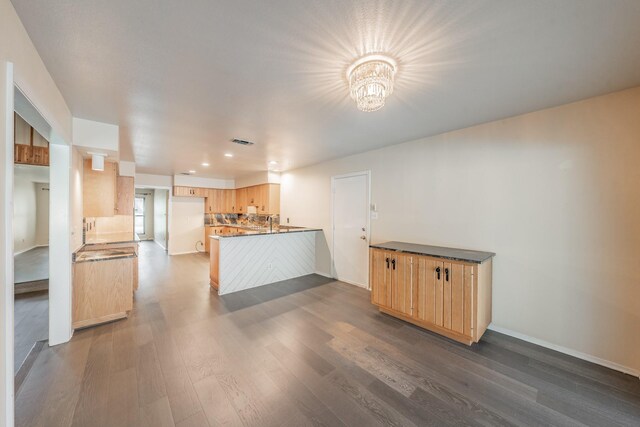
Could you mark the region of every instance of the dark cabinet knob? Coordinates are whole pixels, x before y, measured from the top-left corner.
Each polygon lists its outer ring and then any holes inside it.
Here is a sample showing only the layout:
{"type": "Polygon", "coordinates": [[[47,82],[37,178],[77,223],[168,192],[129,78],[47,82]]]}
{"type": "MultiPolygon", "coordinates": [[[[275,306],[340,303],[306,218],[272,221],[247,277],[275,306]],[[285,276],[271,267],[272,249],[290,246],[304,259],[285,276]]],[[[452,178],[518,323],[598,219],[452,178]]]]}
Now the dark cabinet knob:
{"type": "Polygon", "coordinates": [[[388,270],[389,267],[389,261],[390,261],[388,257],[386,259],[386,264],[388,270]]]}
{"type": "Polygon", "coordinates": [[[437,274],[437,279],[440,280],[441,278],[441,268],[439,267],[438,266],[435,270],[437,274]]]}
{"type": "Polygon", "coordinates": [[[397,269],[396,268],[396,259],[392,259],[391,264],[392,262],[393,270],[397,269]]]}
{"type": "Polygon", "coordinates": [[[445,268],[445,279],[448,283],[449,279],[449,268],[445,268]]]}

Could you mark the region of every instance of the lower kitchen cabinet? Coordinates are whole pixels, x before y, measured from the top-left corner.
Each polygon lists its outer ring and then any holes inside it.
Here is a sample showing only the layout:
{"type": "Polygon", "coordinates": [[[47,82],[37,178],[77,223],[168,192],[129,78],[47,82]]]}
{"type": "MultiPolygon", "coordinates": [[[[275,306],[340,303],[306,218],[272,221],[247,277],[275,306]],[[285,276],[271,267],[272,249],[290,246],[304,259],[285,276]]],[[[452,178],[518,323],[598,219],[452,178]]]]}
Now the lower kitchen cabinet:
{"type": "Polygon", "coordinates": [[[427,255],[372,248],[370,252],[370,271],[371,301],[383,312],[469,345],[479,340],[491,321],[491,285],[492,255],[482,262],[474,262],[444,259],[427,255]]]}

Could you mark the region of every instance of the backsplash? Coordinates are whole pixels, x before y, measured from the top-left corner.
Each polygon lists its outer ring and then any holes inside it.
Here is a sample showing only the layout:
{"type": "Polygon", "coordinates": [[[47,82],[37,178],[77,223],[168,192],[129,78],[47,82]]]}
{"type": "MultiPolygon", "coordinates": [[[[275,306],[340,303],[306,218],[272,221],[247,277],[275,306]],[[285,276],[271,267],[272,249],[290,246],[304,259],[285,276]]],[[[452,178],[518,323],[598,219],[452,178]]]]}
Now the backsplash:
{"type": "Polygon", "coordinates": [[[279,215],[244,214],[224,214],[216,213],[212,214],[206,213],[204,218],[205,224],[209,226],[224,225],[240,225],[252,227],[269,227],[269,218],[272,218],[272,226],[278,226],[280,219],[279,215]]]}

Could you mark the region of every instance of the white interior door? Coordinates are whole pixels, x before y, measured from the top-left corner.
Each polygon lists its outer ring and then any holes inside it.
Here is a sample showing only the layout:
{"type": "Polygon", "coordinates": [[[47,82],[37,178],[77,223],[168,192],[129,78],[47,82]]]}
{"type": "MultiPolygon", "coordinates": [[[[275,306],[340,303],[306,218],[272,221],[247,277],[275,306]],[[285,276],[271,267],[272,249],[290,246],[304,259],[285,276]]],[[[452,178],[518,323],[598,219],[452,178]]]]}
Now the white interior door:
{"type": "Polygon", "coordinates": [[[368,269],[369,259],[368,255],[369,229],[369,172],[361,172],[333,178],[333,254],[334,276],[339,280],[364,287],[368,287],[368,269]]]}

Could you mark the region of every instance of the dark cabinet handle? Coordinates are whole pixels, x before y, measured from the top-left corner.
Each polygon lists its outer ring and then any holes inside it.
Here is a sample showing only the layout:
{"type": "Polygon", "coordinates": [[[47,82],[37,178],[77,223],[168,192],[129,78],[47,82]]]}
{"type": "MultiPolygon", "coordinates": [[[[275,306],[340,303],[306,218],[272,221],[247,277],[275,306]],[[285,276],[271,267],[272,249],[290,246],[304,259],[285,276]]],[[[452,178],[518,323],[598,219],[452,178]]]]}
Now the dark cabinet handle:
{"type": "Polygon", "coordinates": [[[396,268],[396,259],[392,259],[391,264],[392,262],[393,270],[397,269],[396,268]]]}
{"type": "Polygon", "coordinates": [[[437,279],[440,280],[441,278],[441,268],[439,267],[438,266],[435,270],[437,274],[437,279]]]}
{"type": "Polygon", "coordinates": [[[449,279],[449,268],[445,268],[445,279],[448,283],[449,279]]]}
{"type": "Polygon", "coordinates": [[[387,270],[389,267],[389,259],[387,256],[386,260],[387,270]]]}

